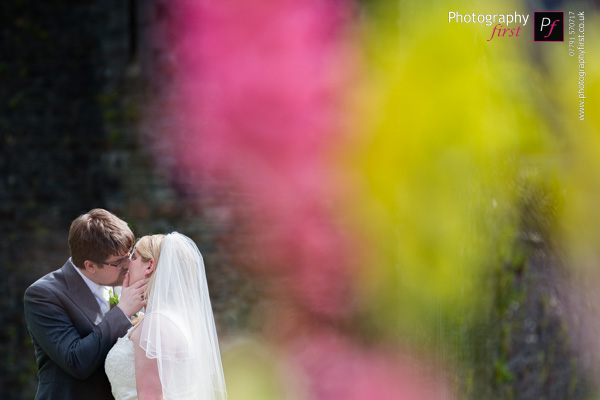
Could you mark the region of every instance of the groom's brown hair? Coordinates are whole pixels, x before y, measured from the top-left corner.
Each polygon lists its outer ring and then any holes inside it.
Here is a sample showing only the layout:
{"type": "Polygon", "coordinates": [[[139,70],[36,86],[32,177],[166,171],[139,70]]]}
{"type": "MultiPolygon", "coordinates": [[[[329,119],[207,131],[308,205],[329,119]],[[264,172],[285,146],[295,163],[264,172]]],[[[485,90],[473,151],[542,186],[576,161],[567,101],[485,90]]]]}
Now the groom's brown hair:
{"type": "Polygon", "coordinates": [[[84,263],[87,259],[96,263],[100,263],[112,256],[117,255],[124,254],[130,251],[135,242],[135,237],[133,233],[126,222],[106,210],[97,208],[81,215],[73,221],[70,228],[68,240],[72,262],[79,268],[84,268],[84,263]]]}

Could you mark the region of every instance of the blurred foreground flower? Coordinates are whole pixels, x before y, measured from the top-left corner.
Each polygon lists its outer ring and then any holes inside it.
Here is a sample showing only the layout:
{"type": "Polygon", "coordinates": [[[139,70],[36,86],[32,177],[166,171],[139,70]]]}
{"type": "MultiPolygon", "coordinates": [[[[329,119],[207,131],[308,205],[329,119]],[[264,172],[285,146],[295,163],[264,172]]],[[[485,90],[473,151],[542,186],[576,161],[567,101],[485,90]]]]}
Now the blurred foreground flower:
{"type": "MultiPolygon", "coordinates": [[[[249,371],[232,366],[227,373],[233,394],[251,380],[255,398],[287,397],[278,381],[288,375],[277,368],[282,362],[303,389],[300,395],[315,399],[424,399],[449,397],[443,378],[446,359],[432,364],[432,354],[439,356],[442,348],[459,354],[468,339],[463,328],[482,316],[493,299],[489,279],[490,269],[508,255],[518,233],[524,185],[541,185],[560,192],[562,150],[536,103],[535,88],[542,83],[537,71],[526,61],[524,48],[500,42],[493,47],[483,45],[489,32],[482,26],[441,24],[448,12],[447,5],[415,6],[405,4],[401,14],[388,2],[381,2],[384,12],[365,16],[361,36],[364,55],[351,46],[350,11],[343,2],[330,1],[250,1],[206,2],[175,0],[170,6],[173,10],[173,78],[163,104],[169,125],[163,131],[178,171],[203,178],[196,184],[211,191],[204,178],[227,182],[240,194],[260,264],[250,266],[265,283],[273,308],[265,317],[265,333],[271,347],[258,370],[249,371]],[[410,364],[393,352],[406,344],[414,356],[410,364]],[[394,344],[384,353],[373,345],[380,341],[394,344]]],[[[228,355],[243,365],[243,357],[264,357],[252,344],[228,355]]]]}
{"type": "Polygon", "coordinates": [[[433,399],[444,400],[452,398],[442,383],[444,379],[433,368],[425,369],[426,364],[420,356],[403,354],[397,349],[373,349],[361,348],[347,338],[331,332],[323,332],[293,340],[281,349],[252,338],[238,339],[225,345],[223,358],[230,399],[292,400],[311,399],[341,399],[356,400],[377,398],[383,400],[422,400],[433,399]]]}
{"type": "MultiPolygon", "coordinates": [[[[341,113],[354,62],[348,40],[349,10],[344,3],[324,1],[240,1],[213,3],[179,0],[173,2],[173,48],[169,94],[162,99],[164,140],[177,169],[182,173],[228,182],[246,203],[240,207],[251,222],[250,232],[255,238],[253,251],[259,253],[261,265],[249,265],[263,280],[274,308],[265,317],[264,334],[277,357],[267,357],[260,370],[245,371],[226,363],[233,358],[244,365],[235,349],[225,350],[226,376],[234,399],[240,385],[249,384],[256,399],[274,398],[280,394],[280,371],[269,363],[288,365],[302,387],[302,397],[316,399],[347,398],[417,399],[433,385],[413,379],[399,359],[364,347],[350,332],[335,327],[348,322],[360,301],[354,293],[353,272],[361,260],[362,248],[344,224],[348,217],[339,213],[346,191],[332,179],[338,174],[331,155],[340,142],[342,133],[341,113]]],[[[213,190],[205,179],[196,183],[205,190],[213,190]]],[[[240,353],[250,357],[262,355],[250,350],[240,353]]]]}
{"type": "MultiPolygon", "coordinates": [[[[370,300],[369,319],[385,336],[401,335],[425,344],[431,342],[440,328],[458,333],[470,318],[479,318],[492,302],[491,270],[505,255],[502,249],[510,248],[518,229],[520,185],[532,174],[543,180],[553,177],[556,166],[551,165],[558,147],[536,105],[532,87],[540,81],[536,71],[524,61],[518,45],[485,46],[486,28],[470,24],[441,24],[448,11],[445,5],[424,8],[406,5],[397,25],[393,17],[377,18],[367,24],[365,36],[365,74],[356,94],[352,115],[356,117],[354,150],[345,155],[346,163],[361,185],[347,209],[358,217],[357,226],[363,227],[375,268],[363,269],[364,295],[370,300]]],[[[449,337],[438,344],[448,346],[449,337]]]]}
{"type": "Polygon", "coordinates": [[[179,0],[174,2],[178,19],[175,25],[173,58],[178,62],[173,66],[174,78],[167,107],[168,114],[175,122],[167,133],[179,170],[199,172],[228,182],[240,192],[256,235],[266,245],[262,252],[267,264],[251,266],[277,281],[282,293],[318,313],[331,316],[345,314],[352,302],[349,291],[349,255],[346,239],[330,215],[339,199],[327,168],[327,155],[339,134],[339,103],[348,57],[345,40],[348,11],[343,3],[323,1],[235,1],[214,3],[179,0]]]}

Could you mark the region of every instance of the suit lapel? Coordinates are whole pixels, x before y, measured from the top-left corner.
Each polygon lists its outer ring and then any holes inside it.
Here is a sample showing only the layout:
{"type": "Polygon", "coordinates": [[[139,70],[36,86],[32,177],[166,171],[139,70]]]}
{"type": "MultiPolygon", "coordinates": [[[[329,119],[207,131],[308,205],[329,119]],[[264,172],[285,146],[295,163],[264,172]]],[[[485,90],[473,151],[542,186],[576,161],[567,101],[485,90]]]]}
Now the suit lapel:
{"type": "Polygon", "coordinates": [[[67,288],[67,294],[78,308],[82,311],[91,322],[96,325],[102,320],[103,316],[100,307],[93,294],[85,282],[78,273],[74,269],[75,267],[68,261],[61,269],[64,275],[67,288]]]}

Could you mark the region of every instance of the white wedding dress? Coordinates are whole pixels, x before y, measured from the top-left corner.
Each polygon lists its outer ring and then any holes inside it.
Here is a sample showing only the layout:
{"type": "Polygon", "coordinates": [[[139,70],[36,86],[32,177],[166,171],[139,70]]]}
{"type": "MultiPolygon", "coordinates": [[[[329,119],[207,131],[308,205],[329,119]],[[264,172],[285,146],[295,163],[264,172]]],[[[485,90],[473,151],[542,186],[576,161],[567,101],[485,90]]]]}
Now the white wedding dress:
{"type": "Polygon", "coordinates": [[[131,327],[125,336],[118,339],[116,343],[109,352],[106,358],[105,365],[105,371],[111,385],[113,395],[116,400],[138,400],[137,394],[135,373],[134,352],[134,343],[129,337],[132,331],[136,327],[131,327]]]}
{"type": "Polygon", "coordinates": [[[156,266],[153,283],[143,320],[128,331],[126,335],[118,340],[108,354],[105,363],[105,371],[111,384],[113,396],[118,400],[137,400],[135,365],[135,355],[136,347],[130,338],[135,329],[140,329],[139,347],[148,359],[155,359],[164,400],[227,400],[227,395],[215,324],[206,279],[202,256],[194,242],[186,236],[174,232],[165,236],[162,245],[160,258],[156,266]]]}

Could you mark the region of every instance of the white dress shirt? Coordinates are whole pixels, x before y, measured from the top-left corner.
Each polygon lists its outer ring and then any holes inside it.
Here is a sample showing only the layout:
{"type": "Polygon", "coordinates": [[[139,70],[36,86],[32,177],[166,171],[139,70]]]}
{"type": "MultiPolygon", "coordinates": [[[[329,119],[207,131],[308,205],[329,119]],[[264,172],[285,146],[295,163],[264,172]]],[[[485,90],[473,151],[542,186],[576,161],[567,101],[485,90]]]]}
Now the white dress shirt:
{"type": "Polygon", "coordinates": [[[101,309],[104,315],[110,309],[109,296],[109,288],[105,286],[100,285],[92,281],[82,273],[80,269],[73,264],[73,263],[70,257],[69,261],[73,267],[82,278],[90,290],[93,294],[101,309]]]}

